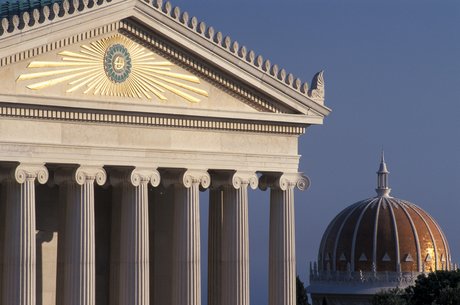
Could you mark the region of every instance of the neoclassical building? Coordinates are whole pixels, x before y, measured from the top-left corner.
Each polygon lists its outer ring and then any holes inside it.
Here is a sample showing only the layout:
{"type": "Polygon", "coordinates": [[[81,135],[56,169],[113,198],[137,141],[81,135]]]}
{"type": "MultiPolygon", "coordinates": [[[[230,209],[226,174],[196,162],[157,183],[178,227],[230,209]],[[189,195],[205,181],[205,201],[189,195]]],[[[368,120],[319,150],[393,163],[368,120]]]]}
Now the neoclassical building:
{"type": "Polygon", "coordinates": [[[414,285],[417,277],[422,274],[439,270],[456,270],[457,266],[452,264],[451,255],[447,239],[441,228],[433,217],[414,203],[391,196],[388,180],[389,172],[383,154],[377,176],[377,196],[356,202],[343,210],[333,219],[325,231],[319,248],[318,259],[310,268],[310,285],[307,289],[311,295],[314,305],[371,305],[373,295],[378,292],[394,288],[405,288],[410,285],[414,285]]]}
{"type": "Polygon", "coordinates": [[[0,298],[2,305],[201,305],[201,266],[208,263],[208,305],[249,305],[248,192],[258,188],[270,191],[269,292],[270,305],[295,305],[295,270],[294,189],[307,189],[309,181],[299,170],[298,139],[310,125],[321,124],[330,111],[324,104],[324,81],[322,72],[315,75],[310,86],[278,66],[167,2],[131,0],[75,0],[29,1],[20,0],[1,3],[0,8],[0,298]],[[202,220],[209,225],[208,262],[200,261],[199,191],[209,191],[209,219],[202,220]]]}

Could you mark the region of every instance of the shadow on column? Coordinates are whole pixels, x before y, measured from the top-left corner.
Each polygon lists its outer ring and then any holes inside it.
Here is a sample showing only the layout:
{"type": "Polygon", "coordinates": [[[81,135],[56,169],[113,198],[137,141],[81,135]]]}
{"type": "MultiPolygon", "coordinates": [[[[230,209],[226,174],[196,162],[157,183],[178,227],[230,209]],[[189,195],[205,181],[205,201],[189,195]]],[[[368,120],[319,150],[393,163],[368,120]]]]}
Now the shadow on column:
{"type": "MultiPolygon", "coordinates": [[[[49,303],[43,303],[44,298],[43,295],[44,292],[43,281],[45,275],[48,279],[51,275],[44,273],[43,254],[44,243],[48,243],[52,241],[54,236],[53,232],[41,231],[36,232],[36,278],[37,276],[36,283],[36,305],[49,305],[49,303]]],[[[51,298],[50,301],[55,299],[51,298]]]]}
{"type": "Polygon", "coordinates": [[[58,197],[59,195],[57,186],[51,187],[47,185],[36,184],[36,228],[37,232],[36,237],[36,305],[54,305],[56,301],[57,254],[58,250],[57,246],[59,219],[58,215],[59,203],[58,197]]]}
{"type": "Polygon", "coordinates": [[[111,227],[112,215],[111,217],[112,209],[112,187],[103,188],[99,187],[95,187],[95,229],[96,251],[96,305],[108,305],[109,303],[110,271],[111,227]]]}
{"type": "Polygon", "coordinates": [[[149,187],[149,224],[150,278],[151,296],[150,305],[158,305],[171,304],[172,300],[172,260],[173,256],[172,249],[174,211],[174,192],[172,187],[166,189],[162,186],[155,188],[149,187]]]}

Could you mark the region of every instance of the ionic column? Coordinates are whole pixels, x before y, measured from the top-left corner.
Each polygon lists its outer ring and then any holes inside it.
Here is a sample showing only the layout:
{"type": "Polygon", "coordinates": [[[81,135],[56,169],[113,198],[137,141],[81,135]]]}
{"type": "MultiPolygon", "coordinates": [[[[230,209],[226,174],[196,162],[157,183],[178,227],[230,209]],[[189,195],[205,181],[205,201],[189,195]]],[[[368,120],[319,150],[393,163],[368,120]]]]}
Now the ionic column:
{"type": "Polygon", "coordinates": [[[55,181],[60,185],[66,205],[66,210],[64,262],[64,285],[63,304],[68,305],[95,305],[96,282],[95,275],[95,230],[94,207],[94,182],[102,186],[106,181],[107,176],[105,170],[99,167],[88,167],[82,166],[75,169],[62,169],[57,171],[55,175],[55,181]]]}
{"type": "Polygon", "coordinates": [[[6,193],[5,228],[5,232],[3,260],[3,305],[35,305],[36,301],[36,242],[35,235],[36,231],[35,220],[35,179],[43,185],[48,179],[48,170],[41,164],[21,164],[16,167],[5,168],[0,175],[0,180],[5,184],[3,189],[6,193]]]}
{"type": "Polygon", "coordinates": [[[111,174],[111,183],[116,187],[121,188],[120,240],[120,273],[118,290],[119,294],[119,304],[138,305],[150,305],[149,260],[149,244],[148,189],[149,183],[155,187],[159,185],[160,181],[160,174],[154,169],[143,169],[137,168],[133,170],[118,171],[111,174]]]}
{"type": "Polygon", "coordinates": [[[223,173],[218,180],[213,185],[221,184],[223,189],[223,214],[224,216],[222,230],[222,298],[221,300],[223,305],[250,305],[249,275],[249,243],[248,220],[248,186],[254,189],[258,187],[258,177],[252,172],[238,172],[227,173],[226,177],[223,173]]]}
{"type": "Polygon", "coordinates": [[[269,251],[269,305],[296,305],[296,269],[295,246],[295,225],[294,202],[294,187],[304,191],[309,185],[309,179],[299,174],[284,174],[282,175],[262,175],[260,183],[260,188],[265,190],[269,187],[271,188],[270,199],[270,228],[269,251]]]}
{"type": "Polygon", "coordinates": [[[188,170],[176,172],[170,171],[161,176],[165,186],[173,185],[175,189],[174,204],[175,203],[173,253],[174,257],[173,266],[173,286],[172,288],[173,300],[172,304],[179,305],[201,305],[201,276],[200,253],[200,229],[199,206],[199,187],[207,188],[210,184],[210,175],[205,171],[188,170]]]}

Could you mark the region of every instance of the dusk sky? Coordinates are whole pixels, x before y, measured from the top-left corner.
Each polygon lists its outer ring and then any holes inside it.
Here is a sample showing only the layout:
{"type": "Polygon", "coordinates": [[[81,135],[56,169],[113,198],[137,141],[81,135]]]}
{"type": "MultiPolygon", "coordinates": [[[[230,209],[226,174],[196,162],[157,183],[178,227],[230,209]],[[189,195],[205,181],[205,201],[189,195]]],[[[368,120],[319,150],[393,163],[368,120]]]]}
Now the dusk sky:
{"type": "MultiPolygon", "coordinates": [[[[320,240],[325,228],[335,215],[352,203],[375,195],[376,175],[381,150],[384,149],[390,172],[390,184],[393,196],[414,202],[430,213],[442,227],[449,241],[454,262],[460,262],[460,241],[458,235],[460,227],[460,204],[458,197],[460,186],[460,8],[459,1],[372,1],[368,0],[284,1],[250,1],[183,0],[172,2],[213,27],[304,80],[310,81],[316,71],[324,69],[326,82],[326,105],[333,110],[322,126],[312,126],[301,138],[299,152],[302,156],[300,167],[312,181],[312,187],[304,193],[296,192],[296,224],[297,270],[303,281],[308,281],[308,262],[316,259],[320,240]]],[[[268,193],[253,190],[250,195],[250,228],[251,304],[256,305],[267,304],[268,268],[268,226],[269,214],[268,193]]],[[[203,304],[206,304],[207,192],[202,201],[203,304]]]]}

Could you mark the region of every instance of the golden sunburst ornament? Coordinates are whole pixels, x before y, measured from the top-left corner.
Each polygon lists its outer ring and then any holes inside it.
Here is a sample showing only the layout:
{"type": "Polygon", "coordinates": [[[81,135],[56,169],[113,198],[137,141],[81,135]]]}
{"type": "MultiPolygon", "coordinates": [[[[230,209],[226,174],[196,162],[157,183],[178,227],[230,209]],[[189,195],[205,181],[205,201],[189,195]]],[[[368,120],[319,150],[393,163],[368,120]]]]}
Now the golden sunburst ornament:
{"type": "Polygon", "coordinates": [[[154,53],[121,35],[116,35],[92,42],[88,45],[82,45],[79,52],[63,51],[57,54],[63,57],[61,61],[33,61],[28,65],[28,69],[47,69],[45,71],[21,74],[16,81],[47,79],[27,85],[29,89],[38,90],[50,87],[58,84],[67,82],[69,88],[65,91],[69,93],[82,90],[84,94],[91,94],[105,96],[114,96],[151,99],[156,97],[162,100],[167,100],[164,93],[168,91],[181,97],[194,104],[200,101],[197,95],[208,97],[207,92],[192,85],[190,83],[200,84],[199,79],[193,75],[171,72],[172,63],[164,60],[160,61],[156,60],[154,53]]]}

